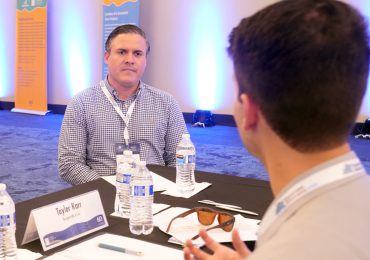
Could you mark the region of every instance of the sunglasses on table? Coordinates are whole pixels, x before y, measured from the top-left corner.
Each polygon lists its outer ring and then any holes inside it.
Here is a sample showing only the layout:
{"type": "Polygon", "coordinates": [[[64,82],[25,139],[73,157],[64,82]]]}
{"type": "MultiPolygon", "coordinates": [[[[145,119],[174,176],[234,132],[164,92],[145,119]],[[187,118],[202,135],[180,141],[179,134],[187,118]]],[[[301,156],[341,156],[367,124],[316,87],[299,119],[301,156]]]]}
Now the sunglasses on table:
{"type": "MultiPolygon", "coordinates": [[[[210,208],[204,207],[196,207],[192,209],[191,209],[180,214],[172,219],[169,224],[166,230],[166,233],[168,233],[174,220],[179,218],[183,218],[195,212],[197,213],[198,220],[200,224],[207,226],[211,225],[214,221],[216,216],[219,224],[215,226],[206,229],[206,231],[212,230],[213,229],[220,228],[227,232],[230,232],[233,228],[235,222],[235,218],[232,214],[225,212],[216,211],[210,208]]],[[[195,240],[200,236],[198,235],[197,235],[190,239],[195,240]]]]}

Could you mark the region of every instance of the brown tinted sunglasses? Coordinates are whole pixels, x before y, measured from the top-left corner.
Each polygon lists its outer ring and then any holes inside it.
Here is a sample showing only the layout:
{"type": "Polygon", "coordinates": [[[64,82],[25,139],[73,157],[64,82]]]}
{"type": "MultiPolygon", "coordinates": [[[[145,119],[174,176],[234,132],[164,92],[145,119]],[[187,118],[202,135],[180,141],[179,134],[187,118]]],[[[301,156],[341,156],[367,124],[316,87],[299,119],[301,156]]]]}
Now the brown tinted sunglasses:
{"type": "MultiPolygon", "coordinates": [[[[204,207],[196,207],[194,208],[189,210],[185,212],[180,214],[172,219],[169,224],[166,231],[168,233],[170,229],[171,225],[175,219],[179,218],[183,218],[195,212],[197,213],[198,220],[200,224],[205,225],[207,226],[212,224],[214,222],[216,215],[219,224],[210,228],[206,229],[206,231],[217,228],[222,228],[224,231],[229,232],[232,230],[235,222],[235,217],[231,214],[229,213],[216,211],[210,208],[204,207]]],[[[198,235],[197,235],[190,239],[195,240],[200,236],[198,235]]]]}

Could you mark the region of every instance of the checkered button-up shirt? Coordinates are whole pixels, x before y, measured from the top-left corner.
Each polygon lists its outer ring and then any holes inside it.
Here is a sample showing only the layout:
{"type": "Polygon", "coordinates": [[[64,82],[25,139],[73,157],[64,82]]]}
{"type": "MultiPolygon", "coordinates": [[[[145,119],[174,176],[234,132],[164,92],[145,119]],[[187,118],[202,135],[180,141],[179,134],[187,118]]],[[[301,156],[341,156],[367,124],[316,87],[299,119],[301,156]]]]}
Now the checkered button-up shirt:
{"type": "MultiPolygon", "coordinates": [[[[99,85],[85,90],[74,97],[68,105],[64,117],[61,130],[58,150],[59,172],[62,179],[74,185],[97,179],[101,176],[114,175],[116,171],[115,143],[124,143],[124,131],[126,124],[113,107],[99,85]]],[[[187,132],[183,116],[177,102],[170,94],[145,84],[141,82],[137,93],[124,101],[120,100],[116,91],[105,81],[107,87],[125,116],[130,105],[136,100],[135,106],[128,124],[129,143],[140,143],[140,158],[150,164],[175,166],[175,159],[176,147],[180,140],[182,134],[187,132]]]]}

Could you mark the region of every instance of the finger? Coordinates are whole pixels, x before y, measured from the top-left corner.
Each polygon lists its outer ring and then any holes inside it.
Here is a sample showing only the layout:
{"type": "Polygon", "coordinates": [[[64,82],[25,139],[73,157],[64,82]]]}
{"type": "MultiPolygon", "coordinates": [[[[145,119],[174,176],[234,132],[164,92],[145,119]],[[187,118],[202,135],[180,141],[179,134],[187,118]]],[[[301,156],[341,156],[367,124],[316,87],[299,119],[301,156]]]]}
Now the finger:
{"type": "MultiPolygon", "coordinates": [[[[211,256],[200,249],[194,246],[191,240],[187,240],[185,244],[185,248],[189,249],[189,255],[191,255],[191,254],[197,259],[202,260],[206,259],[211,256]]],[[[192,259],[194,258],[190,258],[188,259],[192,259]]],[[[187,258],[186,260],[188,260],[187,258]]]]}
{"type": "Polygon", "coordinates": [[[184,259],[187,260],[193,260],[193,258],[191,254],[191,252],[189,248],[185,246],[183,250],[184,255],[184,259]]]}
{"type": "Polygon", "coordinates": [[[192,242],[193,241],[189,239],[185,241],[185,243],[184,247],[189,248],[190,252],[194,247],[194,246],[192,242]]]}
{"type": "Polygon", "coordinates": [[[204,240],[204,241],[207,247],[213,251],[214,253],[220,246],[220,244],[218,243],[209,236],[207,232],[203,229],[199,232],[200,237],[204,240]]]}
{"type": "Polygon", "coordinates": [[[242,241],[238,232],[237,229],[234,229],[232,233],[232,241],[234,248],[242,258],[244,258],[250,255],[250,251],[246,245],[245,245],[244,241],[242,241]]]}

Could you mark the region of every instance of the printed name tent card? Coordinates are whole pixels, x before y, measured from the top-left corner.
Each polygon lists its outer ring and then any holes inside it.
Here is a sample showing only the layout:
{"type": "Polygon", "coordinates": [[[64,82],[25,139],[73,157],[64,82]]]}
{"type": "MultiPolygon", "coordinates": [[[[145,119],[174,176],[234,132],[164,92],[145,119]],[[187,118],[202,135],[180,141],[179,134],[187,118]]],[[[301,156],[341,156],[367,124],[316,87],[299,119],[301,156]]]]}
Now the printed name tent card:
{"type": "Polygon", "coordinates": [[[108,224],[101,201],[98,190],[94,190],[68,199],[51,204],[32,210],[29,217],[25,233],[22,241],[22,245],[40,238],[41,243],[44,251],[51,249],[88,234],[106,227],[108,226],[108,224]]]}

